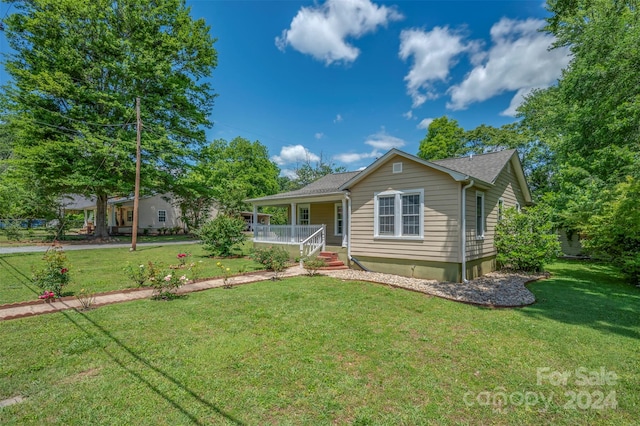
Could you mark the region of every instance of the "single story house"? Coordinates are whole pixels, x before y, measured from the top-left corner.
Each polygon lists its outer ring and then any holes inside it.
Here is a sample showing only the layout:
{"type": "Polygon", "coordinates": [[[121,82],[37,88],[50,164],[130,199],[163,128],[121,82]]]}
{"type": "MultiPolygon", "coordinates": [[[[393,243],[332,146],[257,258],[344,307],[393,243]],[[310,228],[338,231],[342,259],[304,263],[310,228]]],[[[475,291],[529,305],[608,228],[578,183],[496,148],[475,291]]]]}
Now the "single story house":
{"type": "MultiPolygon", "coordinates": [[[[184,224],[181,218],[181,211],[172,194],[154,194],[156,195],[140,196],[139,203],[138,233],[143,233],[146,228],[149,233],[157,233],[162,229],[184,229],[184,224]]],[[[110,197],[107,202],[107,222],[109,233],[113,235],[122,234],[131,234],[133,223],[133,196],[127,197],[110,197]]],[[[84,228],[87,233],[91,233],[94,227],[96,211],[96,198],[77,195],[68,195],[63,197],[61,204],[66,212],[84,212],[84,228]]],[[[252,212],[241,212],[241,216],[247,222],[247,230],[252,230],[254,217],[252,212]]],[[[264,225],[269,225],[271,216],[267,214],[258,214],[257,223],[264,225]]],[[[218,209],[214,206],[208,214],[212,218],[218,215],[218,209]]]]}
{"type": "Polygon", "coordinates": [[[531,196],[517,152],[512,150],[430,162],[393,148],[362,171],[327,175],[299,190],[249,200],[257,217],[259,207],[268,206],[287,207],[289,225],[257,225],[254,230],[255,246],[278,244],[288,247],[293,255],[305,257],[325,249],[338,253],[341,259],[360,268],[420,278],[459,282],[479,276],[496,269],[494,238],[496,224],[506,208],[532,204],[531,196]]]}

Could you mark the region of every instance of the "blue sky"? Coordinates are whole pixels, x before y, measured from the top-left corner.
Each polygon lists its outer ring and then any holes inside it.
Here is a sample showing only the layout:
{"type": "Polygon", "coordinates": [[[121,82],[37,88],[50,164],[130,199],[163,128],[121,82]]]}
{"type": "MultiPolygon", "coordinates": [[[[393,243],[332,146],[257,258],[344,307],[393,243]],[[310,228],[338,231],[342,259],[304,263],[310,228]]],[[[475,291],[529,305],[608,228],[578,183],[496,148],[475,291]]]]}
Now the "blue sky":
{"type": "Polygon", "coordinates": [[[262,142],[284,173],[288,173],[307,158],[314,162],[320,158],[351,170],[362,168],[394,146],[415,155],[430,120],[444,115],[457,120],[467,130],[483,124],[498,126],[514,121],[513,113],[523,95],[532,89],[554,84],[569,59],[567,50],[547,51],[552,38],[538,31],[547,15],[542,1],[383,1],[357,0],[279,1],[238,1],[186,0],[195,18],[204,18],[217,41],[218,67],[213,71],[212,85],[218,95],[211,119],[215,125],[208,133],[209,139],[242,137],[262,142]]]}

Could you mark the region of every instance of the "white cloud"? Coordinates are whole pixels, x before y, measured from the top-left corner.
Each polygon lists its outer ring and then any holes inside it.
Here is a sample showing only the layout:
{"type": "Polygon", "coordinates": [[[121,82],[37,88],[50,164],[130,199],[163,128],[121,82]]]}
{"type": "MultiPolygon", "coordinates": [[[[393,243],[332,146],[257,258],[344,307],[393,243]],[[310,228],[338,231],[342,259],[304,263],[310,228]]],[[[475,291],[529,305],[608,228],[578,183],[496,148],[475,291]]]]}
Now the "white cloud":
{"type": "Polygon", "coordinates": [[[295,163],[300,162],[316,162],[320,161],[320,157],[313,153],[303,146],[298,144],[299,145],[291,145],[282,147],[279,155],[272,156],[271,160],[280,165],[295,163]]]}
{"type": "Polygon", "coordinates": [[[343,117],[339,114],[338,113],[333,121],[335,123],[339,123],[343,121],[343,117]]]}
{"type": "Polygon", "coordinates": [[[346,153],[335,155],[334,159],[343,163],[348,163],[346,164],[358,162],[364,159],[371,158],[378,155],[375,151],[371,153],[346,153]]]}
{"type": "Polygon", "coordinates": [[[297,176],[297,174],[295,170],[294,169],[290,169],[284,168],[286,169],[281,169],[280,175],[281,173],[281,175],[291,179],[295,179],[297,176]]]}
{"type": "Polygon", "coordinates": [[[365,144],[372,146],[376,150],[381,150],[386,151],[392,148],[399,148],[405,145],[406,143],[405,141],[399,138],[389,135],[383,127],[380,131],[374,134],[367,137],[365,144]]]}
{"type": "Polygon", "coordinates": [[[406,144],[405,140],[389,135],[383,127],[380,131],[367,137],[364,143],[374,148],[370,152],[358,153],[351,152],[335,155],[333,159],[348,164],[361,161],[367,159],[374,159],[379,157],[392,148],[400,148],[406,144]]]}
{"type": "Polygon", "coordinates": [[[319,140],[323,138],[324,137],[324,133],[320,132],[316,132],[318,133],[315,133],[314,137],[319,140]]]}
{"type": "Polygon", "coordinates": [[[416,119],[416,117],[414,117],[413,112],[414,111],[410,110],[405,113],[402,114],[404,118],[405,117],[408,120],[412,119],[416,119]]]}
{"type": "Polygon", "coordinates": [[[350,63],[356,59],[360,52],[358,48],[347,42],[347,38],[357,39],[368,33],[374,32],[379,26],[386,26],[388,22],[402,19],[402,15],[397,12],[393,7],[379,6],[368,0],[328,0],[323,4],[310,6],[301,8],[291,22],[289,29],[283,30],[282,34],[274,40],[276,45],[282,52],[289,46],[304,54],[308,54],[328,65],[334,62],[350,63]]]}
{"type": "Polygon", "coordinates": [[[444,82],[448,79],[450,70],[456,63],[455,59],[460,53],[477,49],[477,42],[465,43],[462,35],[445,27],[435,27],[430,31],[415,29],[403,30],[400,36],[401,40],[399,54],[401,59],[406,60],[413,56],[413,62],[410,70],[404,79],[407,83],[407,92],[413,99],[413,108],[418,107],[428,100],[439,97],[433,86],[438,81],[444,82]]]}
{"type": "Polygon", "coordinates": [[[417,127],[418,128],[427,130],[429,126],[434,120],[433,118],[426,118],[422,120],[421,120],[417,127]]]}
{"type": "Polygon", "coordinates": [[[569,63],[570,57],[568,48],[548,49],[554,40],[553,36],[538,31],[544,24],[544,20],[530,19],[522,21],[503,18],[491,28],[492,48],[484,55],[475,56],[476,66],[461,83],[450,88],[451,101],[447,104],[448,108],[455,110],[463,109],[472,103],[483,101],[507,91],[517,91],[508,109],[504,110],[502,115],[514,115],[524,96],[535,88],[544,88],[554,84],[561,75],[561,70],[569,63]]]}

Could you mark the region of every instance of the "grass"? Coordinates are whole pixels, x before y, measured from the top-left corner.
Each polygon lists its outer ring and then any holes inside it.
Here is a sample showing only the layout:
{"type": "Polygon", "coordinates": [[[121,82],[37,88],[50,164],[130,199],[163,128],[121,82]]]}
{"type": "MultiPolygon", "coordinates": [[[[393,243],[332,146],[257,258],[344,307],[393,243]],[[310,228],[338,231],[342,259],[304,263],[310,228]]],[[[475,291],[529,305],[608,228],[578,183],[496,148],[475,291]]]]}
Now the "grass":
{"type": "MultiPolygon", "coordinates": [[[[69,295],[78,294],[81,289],[96,293],[136,287],[127,277],[124,271],[125,266],[145,264],[149,261],[166,266],[178,264],[177,253],[190,253],[189,262],[198,262],[200,269],[199,273],[202,278],[220,276],[222,271],[215,265],[219,260],[234,273],[247,272],[262,269],[261,265],[247,258],[221,259],[211,259],[199,244],[179,244],[164,246],[139,246],[135,252],[129,252],[129,246],[104,249],[81,250],[75,251],[69,250],[65,252],[70,265],[71,283],[64,288],[64,294],[69,295]]],[[[0,304],[32,300],[36,300],[41,291],[33,285],[31,278],[33,269],[44,266],[43,253],[21,253],[19,254],[0,255],[0,304]]],[[[244,246],[243,253],[248,253],[250,242],[244,246]]]]}
{"type": "MultiPolygon", "coordinates": [[[[43,244],[50,243],[52,239],[51,234],[41,229],[32,230],[31,235],[24,231],[22,238],[18,241],[8,240],[4,232],[0,231],[0,247],[11,247],[24,246],[36,244],[43,244]]],[[[140,235],[136,238],[138,243],[152,243],[193,241],[195,237],[189,234],[179,234],[175,235],[140,235]]],[[[85,235],[74,234],[72,230],[71,232],[67,234],[62,242],[64,244],[70,243],[75,244],[90,243],[92,238],[85,235]]],[[[109,237],[112,239],[122,243],[131,243],[131,236],[120,235],[109,237]]]]}
{"type": "Polygon", "coordinates": [[[603,265],[565,262],[552,265],[553,278],[530,285],[539,302],[527,308],[495,310],[475,307],[374,284],[341,281],[324,277],[303,277],[202,292],[169,302],[140,301],[108,306],[84,313],[70,311],[0,323],[4,343],[0,347],[0,399],[21,395],[26,401],[0,410],[0,424],[390,424],[632,424],[640,417],[638,350],[640,331],[640,290],[620,282],[614,270],[603,265]],[[584,399],[614,393],[618,408],[592,409],[563,408],[574,392],[584,399]],[[574,372],[582,366],[589,372],[602,369],[617,374],[615,384],[582,386],[574,372]],[[566,385],[537,384],[537,369],[546,367],[552,372],[571,373],[566,385]],[[485,392],[510,395],[515,401],[501,406],[479,405],[477,397],[485,392]],[[547,407],[542,402],[526,407],[516,397],[526,392],[552,399],[547,407]]]}

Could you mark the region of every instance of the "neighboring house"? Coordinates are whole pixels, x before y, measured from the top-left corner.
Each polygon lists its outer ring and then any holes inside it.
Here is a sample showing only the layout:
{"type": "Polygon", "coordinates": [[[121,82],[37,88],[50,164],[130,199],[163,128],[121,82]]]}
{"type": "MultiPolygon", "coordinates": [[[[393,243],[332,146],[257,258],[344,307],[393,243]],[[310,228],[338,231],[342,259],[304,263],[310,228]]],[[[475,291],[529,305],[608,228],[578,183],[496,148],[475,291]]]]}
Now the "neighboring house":
{"type": "MultiPolygon", "coordinates": [[[[143,196],[139,198],[138,210],[139,214],[138,219],[138,233],[142,232],[146,229],[151,233],[156,233],[161,229],[181,228],[179,230],[184,230],[184,224],[181,219],[181,214],[179,206],[174,203],[173,197],[169,194],[155,194],[157,195],[143,196]]],[[[108,224],[110,234],[131,234],[133,222],[133,206],[134,202],[133,197],[117,197],[108,199],[108,224]]]]}
{"type": "MultiPolygon", "coordinates": [[[[162,229],[179,228],[183,231],[185,227],[181,217],[181,211],[172,194],[156,194],[147,196],[140,196],[139,201],[138,233],[143,233],[146,228],[149,233],[157,233],[162,229]]],[[[113,235],[120,234],[131,234],[133,223],[133,197],[114,197],[107,200],[107,222],[109,233],[113,235]]],[[[96,197],[89,198],[78,195],[63,196],[63,206],[66,212],[84,212],[85,221],[84,226],[90,234],[93,229],[96,210],[96,197]]],[[[252,230],[253,212],[242,212],[241,215],[247,223],[247,229],[252,230]]],[[[266,225],[270,224],[270,214],[259,214],[257,219],[260,224],[266,225]]],[[[210,218],[217,217],[218,209],[214,206],[209,213],[210,218]]]]}
{"type": "Polygon", "coordinates": [[[530,204],[532,200],[518,155],[514,150],[429,162],[393,148],[363,171],[328,175],[299,190],[248,200],[254,207],[254,214],[263,206],[280,206],[288,209],[290,225],[276,226],[255,226],[254,245],[281,243],[302,256],[307,256],[327,246],[345,260],[370,270],[423,278],[451,281],[464,281],[496,269],[494,240],[495,227],[504,209],[530,204]]]}
{"type": "Polygon", "coordinates": [[[558,230],[559,240],[561,247],[561,251],[563,255],[570,256],[584,256],[584,251],[580,239],[579,233],[576,231],[569,233],[562,229],[558,230]]]}

